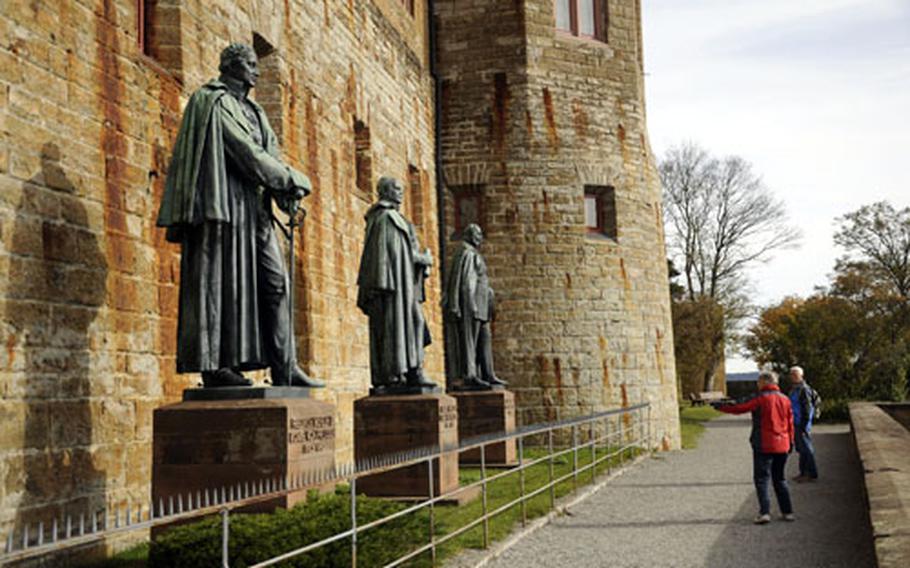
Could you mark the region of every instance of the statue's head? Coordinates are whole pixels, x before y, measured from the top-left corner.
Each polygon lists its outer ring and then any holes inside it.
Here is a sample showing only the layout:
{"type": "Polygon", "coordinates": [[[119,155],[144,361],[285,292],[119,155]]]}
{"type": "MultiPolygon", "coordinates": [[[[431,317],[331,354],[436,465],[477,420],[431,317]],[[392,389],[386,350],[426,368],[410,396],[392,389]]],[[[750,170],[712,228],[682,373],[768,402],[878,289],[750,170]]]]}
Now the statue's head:
{"type": "Polygon", "coordinates": [[[377,189],[380,199],[400,205],[403,201],[404,190],[400,181],[392,177],[382,176],[378,182],[377,189]]]}
{"type": "Polygon", "coordinates": [[[479,225],[472,223],[463,228],[463,240],[475,246],[479,246],[483,241],[483,232],[479,225]]]}
{"type": "Polygon", "coordinates": [[[250,45],[239,43],[232,43],[221,52],[220,58],[219,71],[225,76],[231,77],[242,82],[246,88],[250,88],[254,87],[259,77],[258,60],[254,50],[250,45]]]}

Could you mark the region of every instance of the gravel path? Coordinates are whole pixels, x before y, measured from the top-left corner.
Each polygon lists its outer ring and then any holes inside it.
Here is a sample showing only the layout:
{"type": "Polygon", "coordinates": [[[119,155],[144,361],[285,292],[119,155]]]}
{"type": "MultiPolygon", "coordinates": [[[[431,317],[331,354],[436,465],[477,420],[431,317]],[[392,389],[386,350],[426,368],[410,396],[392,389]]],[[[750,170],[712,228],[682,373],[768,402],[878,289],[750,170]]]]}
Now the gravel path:
{"type": "MultiPolygon", "coordinates": [[[[821,425],[814,432],[821,480],[812,484],[790,484],[797,522],[788,524],[780,519],[772,489],[772,524],[761,526],[751,524],[758,507],[751,479],[751,451],[748,445],[749,417],[723,417],[709,422],[697,449],[659,454],[612,482],[564,516],[527,537],[487,565],[501,567],[664,567],[859,568],[875,566],[871,531],[865,510],[860,466],[855,455],[848,425],[821,425]]],[[[796,453],[788,461],[788,478],[797,475],[796,453]]]]}

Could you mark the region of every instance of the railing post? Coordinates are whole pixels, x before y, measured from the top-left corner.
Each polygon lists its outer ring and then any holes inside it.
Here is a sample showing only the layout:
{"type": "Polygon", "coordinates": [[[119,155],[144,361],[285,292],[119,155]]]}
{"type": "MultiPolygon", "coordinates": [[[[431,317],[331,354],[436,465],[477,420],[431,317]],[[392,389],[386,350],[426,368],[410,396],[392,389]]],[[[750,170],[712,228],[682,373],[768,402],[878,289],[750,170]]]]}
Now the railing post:
{"type": "Polygon", "coordinates": [[[527,516],[525,494],[525,474],[523,460],[524,447],[523,442],[523,436],[519,436],[518,441],[518,461],[520,493],[520,503],[522,526],[525,527],[527,523],[527,516]]]}
{"type": "Polygon", "coordinates": [[[352,568],[356,568],[357,564],[357,510],[356,487],[357,478],[355,476],[351,478],[350,489],[351,524],[352,528],[351,543],[351,564],[352,568]]]}
{"type": "Polygon", "coordinates": [[[222,568],[230,568],[229,563],[229,509],[222,509],[221,513],[222,519],[222,568]]]}
{"type": "Polygon", "coordinates": [[[484,549],[489,548],[489,529],[488,506],[488,493],[486,477],[486,471],[485,448],[486,444],[481,444],[480,448],[481,466],[482,507],[483,517],[483,543],[484,549]]]}
{"type": "Polygon", "coordinates": [[[647,409],[647,445],[649,452],[654,452],[654,446],[652,436],[652,419],[651,404],[649,401],[647,409]]]}
{"type": "Polygon", "coordinates": [[[428,476],[429,480],[428,485],[428,493],[430,501],[429,509],[429,533],[431,548],[431,565],[435,567],[436,565],[435,529],[435,512],[434,501],[435,497],[434,476],[434,461],[431,456],[428,460],[428,476]]]}
{"type": "Polygon", "coordinates": [[[639,427],[639,444],[643,450],[646,450],[645,432],[646,427],[645,420],[645,409],[641,407],[638,411],[639,427]]]}
{"type": "Polygon", "coordinates": [[[592,420],[590,424],[590,434],[591,456],[592,463],[591,472],[592,484],[594,484],[596,480],[597,466],[596,443],[596,420],[592,420]]]}
{"type": "Polygon", "coordinates": [[[555,477],[554,472],[554,461],[553,430],[551,426],[548,430],[548,443],[549,465],[550,510],[555,509],[555,488],[554,481],[555,477]]]}
{"type": "Polygon", "coordinates": [[[607,471],[608,475],[612,473],[613,453],[610,446],[611,440],[610,421],[610,417],[608,416],[604,418],[604,434],[605,446],[607,465],[607,471]]]}
{"type": "Polygon", "coordinates": [[[573,462],[573,493],[577,495],[578,489],[578,452],[577,425],[573,424],[572,427],[573,462]]]}
{"type": "Polygon", "coordinates": [[[620,456],[620,467],[624,464],[625,459],[626,447],[625,448],[626,429],[625,425],[628,414],[628,411],[624,411],[619,421],[619,430],[620,456]]]}

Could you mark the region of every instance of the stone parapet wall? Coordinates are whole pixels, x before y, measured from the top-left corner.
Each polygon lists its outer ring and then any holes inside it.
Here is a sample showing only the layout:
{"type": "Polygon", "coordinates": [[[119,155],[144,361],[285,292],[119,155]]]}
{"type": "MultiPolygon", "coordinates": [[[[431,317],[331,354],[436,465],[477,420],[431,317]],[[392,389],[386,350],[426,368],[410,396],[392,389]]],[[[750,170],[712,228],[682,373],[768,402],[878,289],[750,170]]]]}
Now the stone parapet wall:
{"type": "Polygon", "coordinates": [[[904,567],[910,564],[910,431],[907,426],[909,421],[901,423],[893,415],[900,415],[906,420],[910,415],[910,403],[886,403],[856,402],[849,405],[850,420],[856,446],[863,469],[869,515],[874,537],[877,563],[879,568],[893,568],[904,567]]]}
{"type": "MultiPolygon", "coordinates": [[[[151,2],[148,55],[137,45],[138,2],[127,0],[75,0],[63,2],[6,2],[0,17],[0,185],[0,421],[0,526],[16,518],[33,521],[64,510],[78,514],[109,500],[147,501],[149,494],[152,411],[198,381],[198,376],[176,376],[174,360],[180,248],[165,242],[154,221],[183,105],[194,90],[217,74],[219,51],[230,41],[252,43],[262,50],[260,88],[252,95],[263,104],[280,138],[283,156],[313,179],[314,193],[304,204],[309,210],[298,251],[296,300],[300,360],[307,371],[330,384],[316,396],[336,406],[338,459],[351,458],[353,399],[366,394],[369,382],[366,318],[355,307],[356,279],[366,211],[379,175],[393,175],[407,181],[406,211],[418,225],[423,244],[437,251],[432,82],[429,75],[426,2],[417,0],[413,17],[401,0],[340,1],[166,0],[151,2]],[[358,187],[357,159],[364,165],[358,187]]],[[[436,342],[428,351],[428,374],[441,379],[443,371],[438,272],[428,282],[427,316],[436,342]]]]}

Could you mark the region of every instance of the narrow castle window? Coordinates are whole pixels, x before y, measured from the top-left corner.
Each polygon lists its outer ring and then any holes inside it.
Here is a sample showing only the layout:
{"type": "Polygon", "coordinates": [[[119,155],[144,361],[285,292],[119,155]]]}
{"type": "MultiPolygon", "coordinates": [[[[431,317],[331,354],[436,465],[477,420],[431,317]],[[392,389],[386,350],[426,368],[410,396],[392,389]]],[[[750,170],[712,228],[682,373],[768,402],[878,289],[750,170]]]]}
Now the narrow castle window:
{"type": "Polygon", "coordinates": [[[451,188],[454,207],[454,225],[455,235],[458,237],[466,226],[473,223],[483,226],[482,218],[483,214],[482,188],[477,186],[460,186],[451,188]]]}
{"type": "Polygon", "coordinates": [[[408,190],[406,194],[406,200],[408,201],[411,220],[420,230],[424,225],[423,196],[423,186],[421,178],[420,169],[413,164],[409,164],[407,181],[408,185],[408,190]]]}
{"type": "Polygon", "coordinates": [[[152,46],[152,31],[153,13],[157,0],[137,0],[136,4],[137,26],[137,40],[138,46],[142,54],[150,57],[154,57],[152,46]]]}
{"type": "Polygon", "coordinates": [[[606,42],[607,16],[607,0],[555,0],[555,16],[557,29],[576,36],[590,38],[606,42]]]}
{"type": "Polygon", "coordinates": [[[355,174],[356,180],[356,186],[362,197],[369,201],[373,199],[372,182],[372,161],[370,135],[369,127],[362,121],[355,118],[354,123],[355,174]]]}
{"type": "Polygon", "coordinates": [[[603,236],[616,240],[618,236],[617,216],[616,212],[615,191],[614,187],[586,185],[584,189],[584,217],[586,230],[589,235],[596,235],[603,236]]]}
{"type": "Polygon", "coordinates": [[[183,48],[181,20],[184,7],[177,0],[136,0],[133,4],[135,12],[136,49],[145,57],[145,63],[160,71],[164,71],[180,82],[183,77],[183,48]]]}

